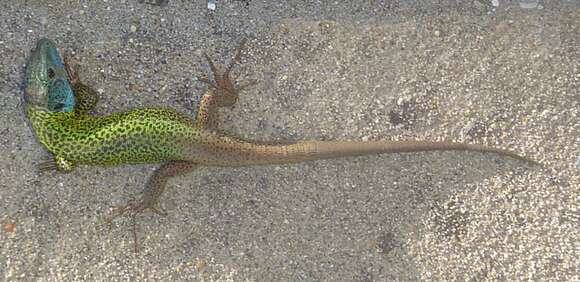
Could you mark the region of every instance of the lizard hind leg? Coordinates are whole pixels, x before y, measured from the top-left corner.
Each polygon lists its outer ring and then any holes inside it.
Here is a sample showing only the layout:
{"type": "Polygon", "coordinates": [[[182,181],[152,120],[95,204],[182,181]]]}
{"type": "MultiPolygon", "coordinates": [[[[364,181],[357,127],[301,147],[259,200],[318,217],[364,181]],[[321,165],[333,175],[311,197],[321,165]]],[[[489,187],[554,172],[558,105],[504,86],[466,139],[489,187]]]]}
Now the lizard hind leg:
{"type": "Polygon", "coordinates": [[[145,188],[140,197],[129,200],[126,204],[113,207],[113,213],[104,220],[109,224],[116,218],[126,215],[132,219],[133,223],[133,234],[135,246],[135,252],[138,252],[137,223],[136,216],[148,210],[150,210],[159,215],[166,216],[167,214],[161,207],[159,203],[160,198],[165,190],[169,178],[192,171],[197,165],[191,162],[183,161],[168,161],[160,166],[151,176],[147,182],[145,188]]]}
{"type": "Polygon", "coordinates": [[[233,106],[237,102],[241,91],[256,83],[256,82],[252,80],[236,86],[233,79],[230,76],[231,71],[235,65],[235,63],[240,61],[241,55],[241,50],[245,43],[245,38],[239,45],[236,50],[236,54],[223,73],[218,69],[210,57],[204,53],[204,56],[208,62],[213,76],[214,81],[204,78],[199,78],[198,80],[209,85],[209,89],[202,95],[196,117],[196,125],[203,128],[211,128],[217,126],[217,108],[233,106]]]}

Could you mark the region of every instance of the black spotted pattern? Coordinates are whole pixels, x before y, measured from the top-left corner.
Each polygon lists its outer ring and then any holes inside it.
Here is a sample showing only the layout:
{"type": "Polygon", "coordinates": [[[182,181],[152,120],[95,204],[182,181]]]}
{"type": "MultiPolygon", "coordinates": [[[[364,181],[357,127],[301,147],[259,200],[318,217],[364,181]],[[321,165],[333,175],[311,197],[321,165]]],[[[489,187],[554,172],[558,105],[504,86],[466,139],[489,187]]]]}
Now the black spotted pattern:
{"type": "Polygon", "coordinates": [[[50,112],[38,107],[30,107],[28,110],[30,119],[40,142],[48,148],[53,154],[64,159],[86,164],[114,165],[126,163],[148,163],[182,159],[182,146],[194,144],[200,137],[201,132],[194,125],[192,119],[172,109],[158,108],[152,108],[136,109],[125,112],[112,114],[107,116],[78,115],[74,113],[50,112]]]}

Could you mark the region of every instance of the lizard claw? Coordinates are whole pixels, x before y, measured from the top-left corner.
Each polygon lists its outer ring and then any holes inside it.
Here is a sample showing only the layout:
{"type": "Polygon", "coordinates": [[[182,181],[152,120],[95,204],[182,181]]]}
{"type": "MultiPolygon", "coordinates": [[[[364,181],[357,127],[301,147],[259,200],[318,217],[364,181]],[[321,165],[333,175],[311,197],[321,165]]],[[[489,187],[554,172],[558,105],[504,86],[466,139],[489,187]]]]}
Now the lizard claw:
{"type": "Polygon", "coordinates": [[[36,167],[40,172],[51,171],[56,171],[66,173],[71,172],[74,167],[75,163],[72,161],[70,161],[59,156],[55,156],[54,159],[47,159],[37,164],[36,163],[36,167]]]}
{"type": "Polygon", "coordinates": [[[133,225],[133,229],[132,231],[134,240],[135,252],[136,254],[138,251],[138,238],[137,234],[138,230],[137,221],[137,215],[143,213],[149,209],[155,213],[162,216],[167,216],[167,212],[161,208],[158,203],[153,203],[146,201],[141,198],[137,199],[133,198],[126,203],[127,204],[113,206],[112,214],[105,218],[105,222],[111,227],[112,221],[119,217],[126,215],[132,219],[133,225]]]}
{"type": "Polygon", "coordinates": [[[54,161],[52,160],[45,160],[35,165],[37,169],[41,172],[43,172],[57,170],[57,167],[54,161]]]}
{"type": "Polygon", "coordinates": [[[108,225],[110,229],[111,227],[112,221],[117,218],[123,216],[124,216],[127,212],[133,223],[133,228],[132,232],[134,241],[134,250],[136,254],[138,251],[137,222],[136,218],[138,214],[143,212],[145,210],[139,207],[139,205],[135,198],[128,201],[125,205],[121,205],[113,206],[113,210],[112,214],[105,219],[105,221],[108,225]]]}
{"type": "Polygon", "coordinates": [[[149,208],[153,211],[153,212],[161,216],[166,217],[168,215],[167,211],[166,211],[162,208],[160,204],[157,204],[149,208]]]}
{"type": "Polygon", "coordinates": [[[79,74],[79,72],[80,66],[71,59],[71,55],[65,54],[63,59],[64,63],[65,69],[67,73],[71,84],[75,84],[80,81],[79,74]]]}
{"type": "Polygon", "coordinates": [[[241,57],[241,51],[246,41],[244,38],[236,50],[236,54],[223,73],[218,69],[210,57],[205,52],[203,54],[209,65],[213,76],[213,81],[207,78],[198,78],[198,80],[209,85],[212,88],[216,90],[216,102],[219,107],[231,106],[235,104],[238,99],[240,92],[250,86],[256,84],[254,80],[244,83],[238,86],[234,86],[235,79],[232,79],[230,75],[231,71],[237,62],[239,62],[241,57]]]}
{"type": "Polygon", "coordinates": [[[105,221],[110,224],[114,220],[119,217],[121,217],[127,214],[130,217],[136,217],[137,215],[142,213],[149,209],[153,210],[156,213],[163,215],[163,213],[158,212],[159,208],[155,206],[150,206],[142,200],[133,198],[123,205],[117,205],[113,206],[113,210],[111,215],[106,218],[105,221]]]}

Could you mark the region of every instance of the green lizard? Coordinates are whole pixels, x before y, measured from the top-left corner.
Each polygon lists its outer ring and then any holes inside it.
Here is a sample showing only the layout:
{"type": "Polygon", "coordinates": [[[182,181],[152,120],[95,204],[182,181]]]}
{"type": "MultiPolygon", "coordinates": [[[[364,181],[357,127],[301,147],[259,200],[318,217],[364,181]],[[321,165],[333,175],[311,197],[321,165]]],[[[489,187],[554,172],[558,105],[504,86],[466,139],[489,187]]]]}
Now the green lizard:
{"type": "Polygon", "coordinates": [[[222,74],[205,53],[215,81],[203,80],[211,86],[203,94],[195,119],[169,108],[140,108],[108,115],[93,115],[89,114],[98,101],[96,92],[81,82],[76,70],[63,63],[53,42],[47,39],[40,39],[32,52],[27,67],[27,79],[25,92],[26,110],[38,140],[54,155],[54,161],[40,165],[42,169],[54,168],[60,171],[71,171],[76,164],[101,165],[112,165],[146,163],[162,163],[148,180],[141,197],[117,208],[115,217],[128,213],[134,216],[148,209],[160,214],[166,214],[157,206],[169,178],[192,170],[198,166],[234,166],[285,164],[316,160],[375,154],[446,150],[474,151],[495,153],[530,162],[535,162],[510,151],[478,145],[448,142],[408,141],[301,141],[285,144],[272,144],[249,141],[222,133],[217,128],[217,108],[235,105],[241,90],[252,83],[247,83],[236,87],[229,76],[234,63],[239,60],[242,43],[237,50],[235,57],[222,74]]]}

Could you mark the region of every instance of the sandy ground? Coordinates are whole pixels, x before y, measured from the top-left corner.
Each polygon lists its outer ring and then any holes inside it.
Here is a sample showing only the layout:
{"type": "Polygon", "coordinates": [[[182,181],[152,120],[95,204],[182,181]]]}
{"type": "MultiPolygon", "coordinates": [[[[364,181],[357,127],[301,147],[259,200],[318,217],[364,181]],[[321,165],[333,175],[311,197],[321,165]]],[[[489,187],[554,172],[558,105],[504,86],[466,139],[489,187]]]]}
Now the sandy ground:
{"type": "Polygon", "coordinates": [[[522,9],[516,1],[502,1],[496,10],[482,1],[435,1],[350,1],[320,1],[272,4],[278,1],[220,1],[215,12],[209,12],[204,1],[172,1],[161,7],[135,1],[3,1],[0,5],[1,98],[0,105],[0,280],[120,280],[281,281],[538,280],[578,281],[578,204],[580,181],[580,9],[577,1],[543,1],[541,9],[522,9]],[[236,168],[204,168],[172,180],[161,202],[170,213],[166,218],[147,213],[139,218],[140,252],[134,254],[131,219],[119,219],[109,227],[103,221],[115,204],[121,204],[139,192],[156,165],[125,166],[108,168],[81,166],[69,174],[39,173],[34,165],[50,156],[36,141],[22,108],[23,72],[27,55],[39,37],[54,38],[63,53],[71,53],[82,66],[82,79],[102,93],[97,112],[103,114],[144,106],[169,106],[190,114],[205,86],[196,79],[209,71],[203,52],[225,65],[241,38],[248,38],[241,67],[235,69],[241,80],[255,79],[260,83],[245,92],[235,108],[222,110],[221,129],[254,140],[336,139],[351,140],[455,140],[511,149],[543,163],[540,167],[491,154],[455,152],[402,154],[314,162],[296,165],[236,168]]]}

